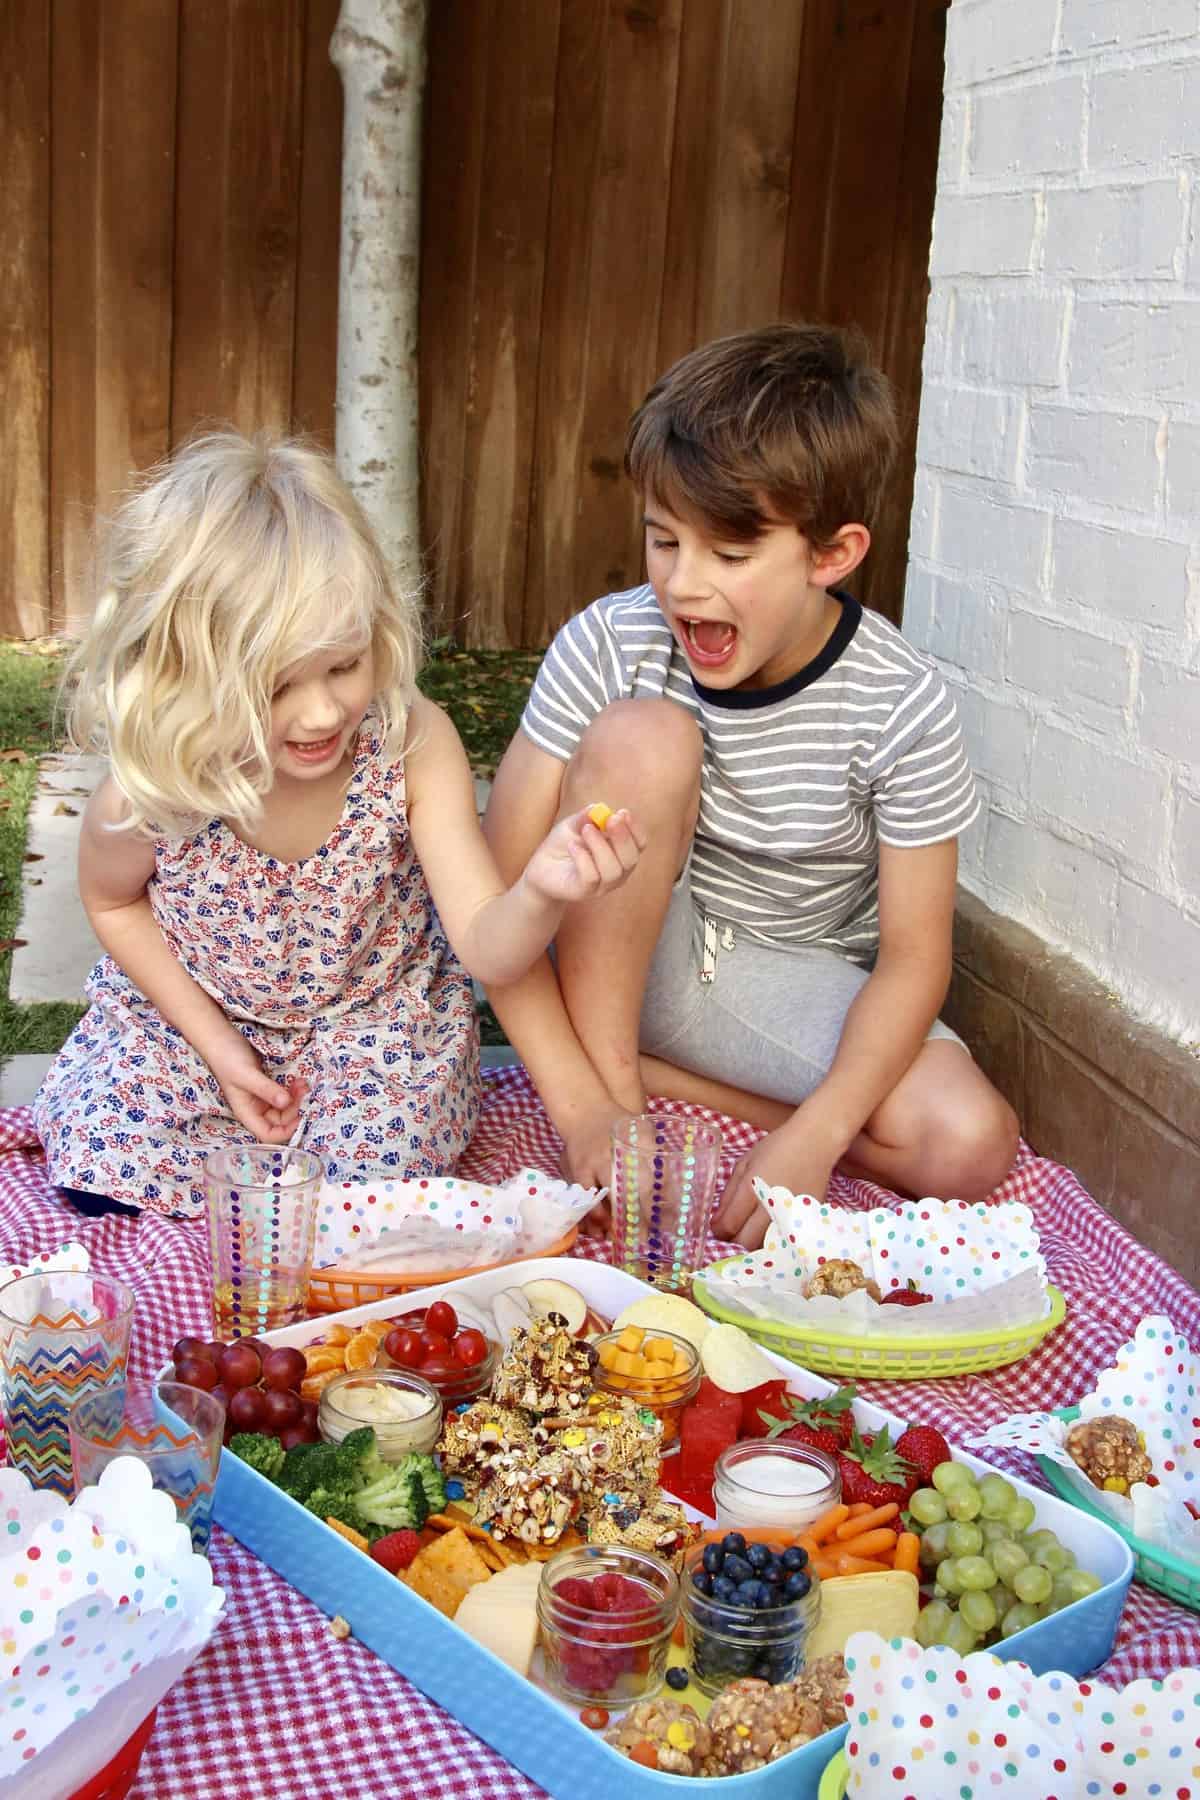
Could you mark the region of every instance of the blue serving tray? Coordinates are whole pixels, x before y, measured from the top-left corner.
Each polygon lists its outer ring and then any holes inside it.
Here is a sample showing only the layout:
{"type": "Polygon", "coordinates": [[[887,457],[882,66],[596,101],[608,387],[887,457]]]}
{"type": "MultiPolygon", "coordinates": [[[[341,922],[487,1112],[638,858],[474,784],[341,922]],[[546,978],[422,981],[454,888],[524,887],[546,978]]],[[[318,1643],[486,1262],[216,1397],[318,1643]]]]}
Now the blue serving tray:
{"type": "MultiPolygon", "coordinates": [[[[356,1637],[558,1800],[638,1800],[652,1796],[743,1795],[765,1800],[817,1800],[823,1770],[846,1736],[844,1725],[757,1772],[720,1778],[682,1778],[633,1764],[580,1723],[576,1713],[513,1671],[422,1599],[233,1455],[223,1452],[214,1505],[216,1521],[328,1614],[344,1616],[356,1637]]],[[[1039,1673],[1055,1670],[1082,1677],[1109,1657],[1133,1568],[1131,1552],[1111,1526],[1013,1477],[1014,1485],[1035,1501],[1039,1522],[1048,1525],[1106,1583],[1099,1591],[995,1647],[998,1656],[1021,1659],[1039,1673]]],[[[632,1276],[583,1259],[532,1260],[519,1269],[522,1281],[554,1276],[579,1289],[597,1312],[610,1317],[652,1291],[632,1276]]],[[[393,1316],[453,1290],[485,1301],[515,1281],[512,1269],[502,1269],[364,1306],[336,1317],[351,1326],[372,1317],[393,1316]]],[[[325,1334],[334,1318],[325,1315],[265,1336],[268,1343],[301,1345],[325,1334]]],[[[769,1359],[808,1396],[831,1392],[833,1384],[772,1354],[769,1359]]],[[[867,1429],[898,1423],[876,1407],[860,1401],[855,1415],[867,1429]]],[[[986,1471],[989,1464],[958,1450],[959,1459],[986,1471]]]]}

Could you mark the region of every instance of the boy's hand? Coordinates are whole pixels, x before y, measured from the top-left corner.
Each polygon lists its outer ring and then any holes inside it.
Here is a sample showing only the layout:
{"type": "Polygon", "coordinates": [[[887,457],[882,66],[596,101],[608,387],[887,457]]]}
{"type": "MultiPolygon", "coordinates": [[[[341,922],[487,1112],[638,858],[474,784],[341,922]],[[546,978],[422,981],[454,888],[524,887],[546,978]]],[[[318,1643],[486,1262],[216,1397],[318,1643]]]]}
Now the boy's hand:
{"type": "Polygon", "coordinates": [[[291,1077],[284,1086],[264,1074],[258,1055],[240,1034],[234,1031],[208,1061],[235,1118],[261,1143],[287,1144],[299,1122],[300,1103],[306,1090],[303,1082],[291,1077]]]}
{"type": "Polygon", "coordinates": [[[803,1143],[788,1135],[787,1125],[761,1139],[737,1162],[725,1189],[713,1222],[713,1232],[718,1238],[735,1241],[750,1250],[761,1247],[770,1221],[764,1208],[759,1204],[752,1183],[756,1177],[768,1186],[783,1185],[796,1194],[807,1194],[820,1201],[825,1196],[833,1166],[810,1151],[806,1156],[803,1143]]]}
{"type": "Polygon", "coordinates": [[[533,853],[523,875],[524,883],[541,898],[564,904],[598,897],[623,883],[637,864],[646,841],[644,833],[626,809],[608,815],[603,830],[594,823],[587,808],[560,821],[533,853]]]}

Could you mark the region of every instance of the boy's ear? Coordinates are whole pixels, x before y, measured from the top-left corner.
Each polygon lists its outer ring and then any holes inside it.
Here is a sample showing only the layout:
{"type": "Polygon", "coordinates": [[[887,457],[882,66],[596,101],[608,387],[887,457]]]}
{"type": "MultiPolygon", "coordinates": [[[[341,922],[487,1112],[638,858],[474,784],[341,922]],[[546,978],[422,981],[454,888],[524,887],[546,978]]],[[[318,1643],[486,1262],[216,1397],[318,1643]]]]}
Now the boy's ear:
{"type": "Polygon", "coordinates": [[[845,580],[863,561],[870,546],[871,539],[869,529],[860,523],[851,523],[840,527],[829,544],[813,552],[810,580],[814,586],[825,588],[834,586],[845,580]]]}

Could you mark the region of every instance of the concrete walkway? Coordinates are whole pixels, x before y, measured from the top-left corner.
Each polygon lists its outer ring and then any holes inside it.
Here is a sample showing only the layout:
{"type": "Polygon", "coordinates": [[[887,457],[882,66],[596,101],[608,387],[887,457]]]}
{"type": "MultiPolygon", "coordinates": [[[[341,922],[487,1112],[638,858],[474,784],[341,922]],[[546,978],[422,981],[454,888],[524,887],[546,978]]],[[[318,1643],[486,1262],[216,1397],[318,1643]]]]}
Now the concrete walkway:
{"type": "MultiPolygon", "coordinates": [[[[86,977],[102,952],[79,901],[76,868],[81,815],[86,802],[104,774],[104,759],[63,753],[40,759],[36,793],[30,809],[27,856],[23,869],[21,920],[17,934],[24,942],[11,957],[10,998],[19,1004],[53,1001],[82,1003],[86,977]]],[[[0,1073],[0,1106],[16,1106],[30,1102],[53,1058],[48,1055],[27,1055],[10,1058],[0,1073]]],[[[515,1053],[503,1046],[483,1051],[484,1067],[503,1066],[516,1060],[515,1053]]],[[[481,815],[490,791],[490,781],[476,778],[476,802],[481,815]]]]}

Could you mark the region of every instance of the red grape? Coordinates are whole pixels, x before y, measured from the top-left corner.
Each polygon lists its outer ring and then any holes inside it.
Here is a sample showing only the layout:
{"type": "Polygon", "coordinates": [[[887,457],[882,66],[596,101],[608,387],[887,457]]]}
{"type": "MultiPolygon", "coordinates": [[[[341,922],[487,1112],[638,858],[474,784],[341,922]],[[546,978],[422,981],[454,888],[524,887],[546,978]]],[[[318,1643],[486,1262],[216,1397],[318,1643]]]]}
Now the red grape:
{"type": "Polygon", "coordinates": [[[287,1428],[279,1434],[280,1445],[286,1451],[300,1444],[319,1441],[319,1433],[315,1424],[302,1423],[287,1428]]]}
{"type": "Polygon", "coordinates": [[[453,1355],[459,1363],[467,1367],[474,1367],[485,1361],[488,1354],[488,1342],[483,1333],[473,1328],[466,1328],[457,1335],[452,1346],[453,1355]]]}
{"type": "Polygon", "coordinates": [[[232,1340],[233,1345],[245,1346],[255,1350],[261,1359],[267,1355],[271,1347],[263,1341],[255,1337],[243,1337],[232,1340]]]}
{"type": "Polygon", "coordinates": [[[429,1306],[425,1319],[425,1327],[427,1331],[441,1335],[448,1341],[453,1339],[458,1329],[458,1318],[452,1306],[444,1300],[437,1300],[429,1306]]]}
{"type": "Polygon", "coordinates": [[[449,1338],[426,1327],[420,1334],[419,1340],[422,1354],[422,1367],[433,1356],[449,1356],[451,1347],[449,1338]]]}
{"type": "Polygon", "coordinates": [[[178,1339],[171,1352],[172,1361],[177,1362],[210,1359],[208,1343],[195,1337],[185,1336],[178,1339]]]}
{"type": "Polygon", "coordinates": [[[463,1365],[452,1355],[448,1353],[429,1356],[421,1366],[420,1373],[427,1380],[436,1385],[440,1383],[457,1383],[463,1380],[467,1373],[463,1365]]]}
{"type": "Polygon", "coordinates": [[[178,1362],[174,1365],[175,1378],[185,1385],[211,1392],[218,1384],[218,1372],[214,1364],[206,1359],[195,1358],[178,1362]]]}
{"type": "Polygon", "coordinates": [[[419,1335],[414,1331],[401,1327],[397,1327],[388,1333],[383,1342],[384,1351],[391,1360],[401,1367],[415,1369],[420,1368],[424,1353],[419,1335]]]}
{"type": "MultiPolygon", "coordinates": [[[[263,1395],[264,1429],[276,1435],[289,1427],[303,1423],[304,1417],[304,1404],[297,1393],[291,1390],[269,1389],[263,1395]]],[[[242,1394],[256,1390],[241,1390],[242,1394]]]]}
{"type": "Polygon", "coordinates": [[[287,1346],[268,1349],[262,1360],[262,1379],[267,1388],[283,1391],[298,1390],[307,1373],[306,1359],[301,1351],[294,1347],[287,1346]]]}
{"type": "Polygon", "coordinates": [[[319,1405],[316,1400],[302,1400],[302,1423],[316,1432],[318,1427],[319,1405]]]}
{"type": "Polygon", "coordinates": [[[213,1340],[206,1344],[204,1350],[205,1355],[216,1364],[226,1348],[225,1344],[218,1340],[213,1340]]]}
{"type": "Polygon", "coordinates": [[[262,1364],[258,1353],[247,1345],[234,1343],[224,1351],[217,1365],[221,1382],[227,1388],[233,1390],[253,1387],[259,1381],[262,1374],[262,1364]]]}
{"type": "Polygon", "coordinates": [[[227,1414],[230,1424],[238,1431],[259,1432],[266,1425],[266,1397],[260,1389],[252,1386],[243,1386],[233,1394],[228,1405],[227,1414]]]}

